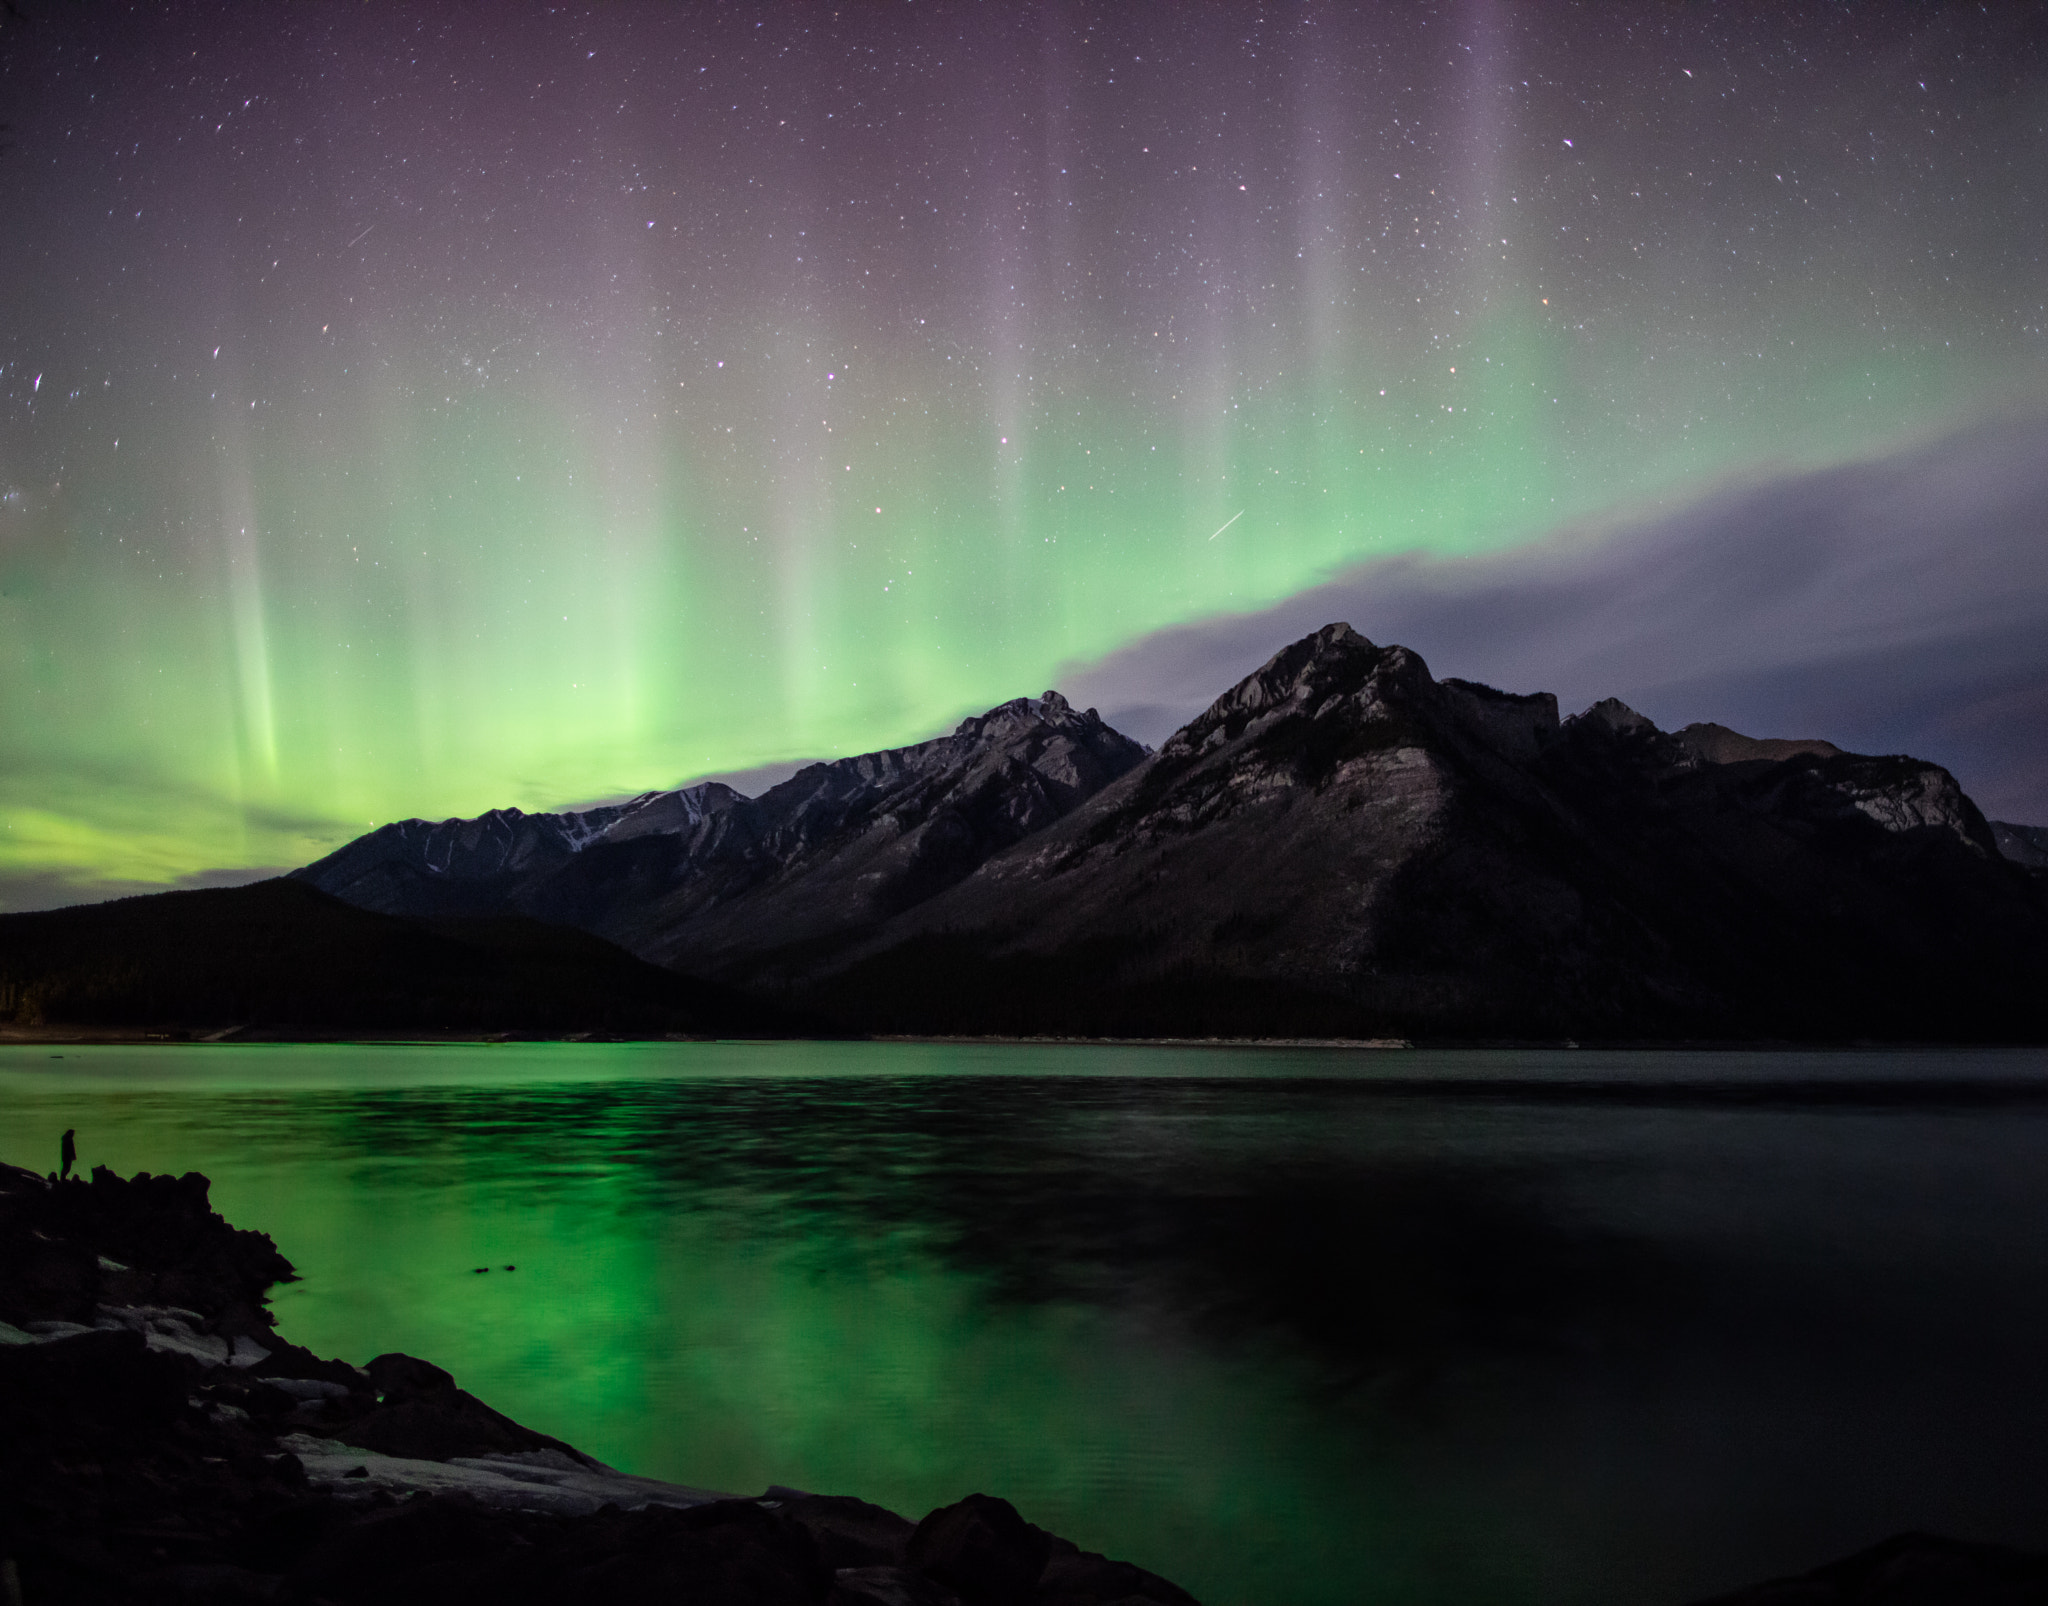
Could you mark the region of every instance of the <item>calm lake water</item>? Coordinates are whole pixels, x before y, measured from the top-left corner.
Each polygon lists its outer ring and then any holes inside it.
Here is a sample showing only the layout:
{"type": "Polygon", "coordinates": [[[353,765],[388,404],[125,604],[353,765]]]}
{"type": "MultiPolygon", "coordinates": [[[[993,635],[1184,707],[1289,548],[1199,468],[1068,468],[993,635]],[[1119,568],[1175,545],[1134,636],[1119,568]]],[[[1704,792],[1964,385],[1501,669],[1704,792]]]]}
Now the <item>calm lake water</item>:
{"type": "Polygon", "coordinates": [[[268,1231],[304,1276],[273,1299],[288,1337],[359,1362],[394,1348],[436,1360],[487,1401],[624,1469],[739,1492],[777,1483],[867,1497],[913,1516],[974,1489],[1003,1494],[1041,1525],[1176,1578],[1212,1606],[1541,1603],[1671,1605],[1826,1560],[1908,1527],[2048,1548],[2048,1054],[1604,1054],[905,1045],[0,1046],[0,1159],[48,1171],[69,1125],[88,1165],[208,1174],[229,1220],[268,1231]]]}

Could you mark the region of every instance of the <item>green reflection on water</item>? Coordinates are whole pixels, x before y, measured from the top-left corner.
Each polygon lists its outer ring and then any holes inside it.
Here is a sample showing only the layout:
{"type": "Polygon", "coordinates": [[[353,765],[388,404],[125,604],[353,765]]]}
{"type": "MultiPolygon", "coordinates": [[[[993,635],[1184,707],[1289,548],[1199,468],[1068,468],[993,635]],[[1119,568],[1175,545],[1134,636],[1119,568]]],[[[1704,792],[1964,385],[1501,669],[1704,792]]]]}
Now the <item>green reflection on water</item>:
{"type": "MultiPolygon", "coordinates": [[[[46,1168],[63,1126],[79,1127],[84,1160],[123,1172],[203,1170],[226,1217],[270,1232],[303,1276],[272,1296],[283,1334],[319,1352],[359,1361],[392,1349],[432,1358],[489,1402],[622,1468],[706,1487],[753,1491],[773,1482],[867,1497],[913,1516],[976,1488],[1003,1494],[1045,1527],[1173,1576],[1211,1603],[1437,1598],[1446,1565],[1423,1514],[1339,1427],[1317,1424],[1296,1378],[1267,1354],[1232,1362],[1189,1338],[1168,1312],[1063,1298],[1017,1299],[942,1247],[916,1209],[916,1190],[979,1134],[918,1132],[863,1118],[878,1096],[871,1052],[850,1084],[844,1048],[799,1057],[811,1097],[779,1128],[761,1118],[793,1097],[785,1062],[765,1085],[758,1048],[703,1052],[679,1081],[638,1081],[648,1070],[676,1071],[675,1054],[637,1045],[480,1049],[62,1050],[0,1050],[8,1117],[0,1159],[46,1168]]],[[[901,1050],[886,1059],[919,1072],[984,1067],[988,1050],[901,1050]]],[[[1481,1555],[1455,1567],[1488,1599],[1516,1598],[1481,1555]]],[[[1121,1069],[1160,1070],[1141,1054],[1121,1069]]]]}
{"type": "MultiPolygon", "coordinates": [[[[0,1049],[0,1159],[47,1170],[69,1125],[89,1166],[208,1174],[226,1217],[270,1232],[304,1276],[273,1299],[288,1338],[359,1362],[393,1348],[434,1359],[492,1405],[628,1470],[746,1493],[774,1482],[870,1498],[912,1516],[974,1489],[1003,1494],[1051,1530],[1165,1573],[1214,1606],[1679,1601],[1812,1564],[1906,1526],[2038,1544],[2048,1538],[2026,1493],[2048,1480],[2048,1375],[2027,1336],[2048,1319],[2048,1123],[2037,1108],[1962,1114],[1596,1108],[1567,1101],[1386,1097],[1388,1076],[1670,1079],[1926,1075],[1933,1060],[1908,1056],[1469,1056],[817,1044],[0,1049]],[[1698,1267],[1716,1257],[1731,1293],[1716,1307],[1698,1267]]],[[[1942,1074],[2042,1077],[2048,1060],[1996,1055],[1944,1057],[1942,1074]]]]}

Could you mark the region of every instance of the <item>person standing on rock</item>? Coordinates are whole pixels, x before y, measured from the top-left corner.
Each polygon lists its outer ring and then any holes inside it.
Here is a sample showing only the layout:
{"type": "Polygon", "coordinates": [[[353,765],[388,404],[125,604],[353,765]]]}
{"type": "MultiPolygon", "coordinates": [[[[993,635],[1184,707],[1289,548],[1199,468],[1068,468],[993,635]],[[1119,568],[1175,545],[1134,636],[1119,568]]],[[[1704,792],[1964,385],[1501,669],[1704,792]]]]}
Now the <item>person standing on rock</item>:
{"type": "Polygon", "coordinates": [[[67,1180],[77,1157],[77,1151],[75,1141],[75,1129],[67,1129],[62,1136],[60,1148],[60,1158],[61,1162],[59,1180],[67,1180]]]}

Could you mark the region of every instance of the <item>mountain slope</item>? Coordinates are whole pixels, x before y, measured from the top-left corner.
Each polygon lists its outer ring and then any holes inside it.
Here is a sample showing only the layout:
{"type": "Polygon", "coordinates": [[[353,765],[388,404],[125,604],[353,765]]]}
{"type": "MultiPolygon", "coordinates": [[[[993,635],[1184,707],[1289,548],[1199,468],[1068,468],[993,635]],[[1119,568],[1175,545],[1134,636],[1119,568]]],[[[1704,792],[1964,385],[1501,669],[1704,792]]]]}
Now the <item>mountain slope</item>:
{"type": "Polygon", "coordinates": [[[1999,856],[1986,823],[1944,770],[1907,758],[1862,758],[1813,743],[1767,744],[1701,726],[1673,737],[1613,701],[1559,723],[1554,702],[1432,677],[1418,656],[1333,625],[1287,648],[1174,736],[1152,758],[1055,825],[991,859],[958,885],[889,922],[849,963],[786,959],[794,996],[865,1027],[926,1031],[1511,1036],[2009,1036],[2044,1032],[2039,969],[2048,958],[2048,911],[2038,884],[1999,856]]]}
{"type": "Polygon", "coordinates": [[[239,888],[176,892],[44,912],[0,916],[0,1021],[25,1027],[72,1026],[200,1029],[248,1026],[281,1031],[406,1031],[760,1035],[791,1030],[789,1017],[714,986],[650,966],[595,937],[522,918],[414,921],[356,908],[308,886],[282,878],[239,888]]]}

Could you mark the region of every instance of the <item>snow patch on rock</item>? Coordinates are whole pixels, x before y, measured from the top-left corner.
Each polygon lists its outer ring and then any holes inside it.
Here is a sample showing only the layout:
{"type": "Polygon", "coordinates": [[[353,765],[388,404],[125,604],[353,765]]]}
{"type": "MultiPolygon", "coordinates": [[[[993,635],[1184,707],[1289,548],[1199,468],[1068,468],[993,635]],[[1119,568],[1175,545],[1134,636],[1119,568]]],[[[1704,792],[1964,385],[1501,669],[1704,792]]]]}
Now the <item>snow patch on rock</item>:
{"type": "Polygon", "coordinates": [[[593,1469],[554,1449],[454,1458],[446,1462],[388,1456],[301,1432],[278,1438],[278,1448],[297,1456],[314,1487],[346,1496],[366,1496],[380,1488],[395,1496],[460,1492],[496,1509],[575,1516],[593,1513],[608,1503],[630,1511],[655,1506],[686,1508],[733,1497],[630,1475],[603,1466],[593,1469]]]}

